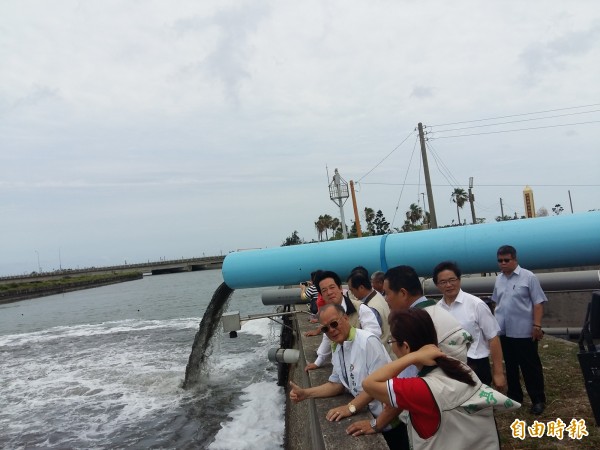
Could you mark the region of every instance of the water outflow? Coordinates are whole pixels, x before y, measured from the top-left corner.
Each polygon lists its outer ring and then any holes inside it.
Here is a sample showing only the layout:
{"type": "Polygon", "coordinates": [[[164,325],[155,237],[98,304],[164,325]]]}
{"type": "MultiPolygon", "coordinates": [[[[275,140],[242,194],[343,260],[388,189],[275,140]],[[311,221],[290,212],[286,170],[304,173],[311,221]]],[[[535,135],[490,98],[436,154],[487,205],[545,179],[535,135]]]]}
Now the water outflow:
{"type": "Polygon", "coordinates": [[[210,354],[211,345],[210,344],[215,332],[219,325],[223,313],[234,290],[224,282],[215,290],[210,303],[207,308],[200,323],[199,329],[196,334],[187,366],[183,388],[187,389],[197,384],[206,359],[210,354]]]}

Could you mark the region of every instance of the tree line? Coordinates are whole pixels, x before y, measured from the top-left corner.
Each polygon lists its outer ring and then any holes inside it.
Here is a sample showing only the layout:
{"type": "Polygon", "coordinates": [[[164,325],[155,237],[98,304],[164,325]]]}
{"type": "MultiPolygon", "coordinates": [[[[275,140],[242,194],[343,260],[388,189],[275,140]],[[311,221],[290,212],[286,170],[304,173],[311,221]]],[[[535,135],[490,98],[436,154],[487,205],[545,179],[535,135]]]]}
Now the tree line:
{"type": "MultiPolygon", "coordinates": [[[[416,203],[411,203],[405,214],[403,226],[391,228],[381,209],[376,211],[372,208],[366,206],[363,212],[366,225],[366,229],[361,230],[363,237],[393,233],[417,231],[430,228],[430,213],[425,211],[416,203]]],[[[342,239],[343,235],[342,223],[339,219],[328,214],[318,216],[314,224],[318,237],[318,241],[311,240],[310,242],[317,242],[342,239]]],[[[454,188],[449,200],[456,205],[457,222],[450,225],[442,226],[440,228],[464,225],[461,219],[460,212],[469,200],[469,195],[463,188],[454,188]]],[[[302,244],[307,242],[299,236],[299,232],[295,230],[281,245],[285,246],[302,244]]],[[[526,219],[525,215],[519,217],[515,211],[514,216],[506,215],[496,217],[495,221],[503,221],[521,219],[526,219]]],[[[357,229],[355,221],[351,219],[351,226],[348,230],[348,238],[358,237],[357,229]]],[[[555,215],[560,215],[565,209],[558,203],[552,210],[555,215]]],[[[539,217],[550,215],[546,208],[542,207],[535,213],[539,217]]],[[[476,218],[476,224],[484,223],[486,218],[476,218]]]]}

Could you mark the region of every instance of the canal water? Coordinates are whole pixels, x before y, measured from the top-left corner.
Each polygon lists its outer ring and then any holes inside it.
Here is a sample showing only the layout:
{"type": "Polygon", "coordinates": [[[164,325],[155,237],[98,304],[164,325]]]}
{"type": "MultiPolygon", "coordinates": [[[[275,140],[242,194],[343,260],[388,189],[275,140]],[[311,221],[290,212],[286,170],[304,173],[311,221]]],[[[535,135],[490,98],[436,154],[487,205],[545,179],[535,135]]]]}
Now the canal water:
{"type": "MultiPolygon", "coordinates": [[[[199,323],[214,292],[223,281],[219,270],[145,277],[141,280],[8,304],[0,306],[0,449],[101,449],[105,448],[204,449],[274,449],[283,447],[285,399],[283,389],[276,385],[277,367],[267,360],[268,349],[278,345],[280,325],[267,319],[252,320],[244,325],[237,339],[231,339],[218,330],[208,360],[208,374],[191,390],[182,389],[186,366],[199,323]]],[[[246,289],[233,292],[228,311],[239,310],[242,316],[273,311],[260,302],[260,289],[246,289]]]]}

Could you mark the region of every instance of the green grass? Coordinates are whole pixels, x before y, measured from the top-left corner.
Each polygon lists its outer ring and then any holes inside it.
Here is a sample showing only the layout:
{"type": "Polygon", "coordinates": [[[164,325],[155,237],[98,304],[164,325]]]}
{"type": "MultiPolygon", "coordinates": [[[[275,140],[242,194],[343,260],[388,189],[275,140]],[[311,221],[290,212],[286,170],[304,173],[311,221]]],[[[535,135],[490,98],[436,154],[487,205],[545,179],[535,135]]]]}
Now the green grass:
{"type": "Polygon", "coordinates": [[[137,272],[127,272],[127,273],[69,276],[68,275],[58,278],[54,278],[43,280],[32,279],[31,281],[0,283],[0,296],[5,296],[16,295],[24,293],[34,293],[38,291],[45,291],[50,289],[61,288],[98,283],[105,281],[116,280],[122,279],[123,281],[137,277],[141,274],[137,272]]]}
{"type": "Polygon", "coordinates": [[[547,398],[546,409],[541,416],[533,416],[529,411],[531,404],[527,395],[521,408],[514,412],[499,414],[496,417],[503,449],[600,449],[600,429],[596,424],[585,388],[582,374],[577,355],[579,349],[576,344],[552,337],[545,337],[540,343],[540,355],[544,370],[546,394],[547,398]],[[579,440],[570,438],[566,429],[562,440],[555,437],[549,437],[545,434],[541,438],[531,437],[527,432],[523,440],[512,436],[512,432],[510,426],[516,419],[525,421],[529,428],[536,419],[546,424],[559,418],[568,426],[572,419],[584,419],[588,435],[583,437],[579,440]]]}

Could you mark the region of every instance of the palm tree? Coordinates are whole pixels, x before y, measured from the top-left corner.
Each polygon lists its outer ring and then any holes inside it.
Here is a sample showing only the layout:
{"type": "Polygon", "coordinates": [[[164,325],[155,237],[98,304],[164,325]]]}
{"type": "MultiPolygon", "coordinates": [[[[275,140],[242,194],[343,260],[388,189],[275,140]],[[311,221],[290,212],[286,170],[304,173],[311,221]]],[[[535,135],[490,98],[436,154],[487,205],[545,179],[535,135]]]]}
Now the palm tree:
{"type": "Polygon", "coordinates": [[[460,214],[459,210],[464,206],[468,199],[468,194],[464,189],[460,188],[455,188],[451,196],[451,201],[456,204],[457,210],[458,220],[458,224],[461,224],[460,214]]]}
{"type": "Polygon", "coordinates": [[[323,220],[323,216],[321,215],[315,223],[315,227],[316,227],[318,233],[318,237],[319,241],[322,241],[322,235],[325,230],[326,230],[323,220]]]}
{"type": "Polygon", "coordinates": [[[333,218],[330,215],[326,214],[322,216],[323,224],[325,231],[326,236],[326,240],[329,240],[327,230],[332,228],[332,222],[333,218]]]}
{"type": "Polygon", "coordinates": [[[418,222],[423,219],[423,211],[421,207],[414,203],[412,203],[409,208],[409,211],[406,212],[406,217],[410,222],[413,226],[414,225],[418,222]]]}
{"type": "Polygon", "coordinates": [[[341,230],[341,221],[337,218],[332,218],[331,221],[330,225],[330,229],[331,229],[334,237],[334,239],[338,232],[338,230],[341,230]]]}

